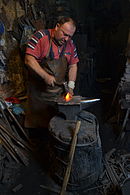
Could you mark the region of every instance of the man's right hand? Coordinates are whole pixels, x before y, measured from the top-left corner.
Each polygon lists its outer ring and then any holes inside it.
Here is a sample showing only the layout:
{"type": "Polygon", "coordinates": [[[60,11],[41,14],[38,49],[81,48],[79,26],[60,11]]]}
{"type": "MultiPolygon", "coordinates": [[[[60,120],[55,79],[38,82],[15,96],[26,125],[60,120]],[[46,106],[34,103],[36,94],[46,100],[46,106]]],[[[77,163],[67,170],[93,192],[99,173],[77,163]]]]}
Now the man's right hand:
{"type": "Polygon", "coordinates": [[[49,86],[54,86],[55,82],[56,82],[55,77],[47,73],[40,65],[35,58],[36,57],[34,57],[30,55],[27,55],[26,53],[25,60],[25,64],[27,65],[35,71],[39,76],[45,80],[46,84],[51,85],[49,86]]]}
{"type": "Polygon", "coordinates": [[[47,74],[44,78],[44,79],[46,83],[47,84],[53,87],[54,87],[54,86],[56,82],[55,77],[49,74],[47,74]]]}

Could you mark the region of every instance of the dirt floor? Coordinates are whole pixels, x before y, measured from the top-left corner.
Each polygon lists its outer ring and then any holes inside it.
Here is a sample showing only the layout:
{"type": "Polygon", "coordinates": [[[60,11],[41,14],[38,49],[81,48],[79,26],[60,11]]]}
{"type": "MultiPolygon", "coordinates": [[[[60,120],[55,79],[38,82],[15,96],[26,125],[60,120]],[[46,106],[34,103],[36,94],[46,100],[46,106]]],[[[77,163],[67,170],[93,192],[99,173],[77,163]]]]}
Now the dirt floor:
{"type": "MultiPolygon", "coordinates": [[[[9,176],[13,178],[11,182],[0,183],[0,195],[14,195],[12,194],[21,195],[43,195],[49,195],[60,194],[61,188],[63,186],[58,184],[50,175],[49,171],[53,163],[49,159],[48,146],[49,136],[46,130],[44,131],[40,129],[33,129],[27,132],[32,145],[32,152],[28,156],[28,165],[26,166],[21,163],[19,165],[15,175],[9,176]]],[[[104,96],[100,96],[101,100],[102,101],[90,104],[86,110],[91,113],[95,115],[99,123],[99,131],[101,140],[101,144],[103,156],[103,160],[105,155],[114,149],[118,152],[129,153],[130,151],[130,143],[129,125],[127,125],[127,130],[121,142],[120,139],[117,139],[120,133],[120,126],[117,122],[116,113],[111,110],[110,116],[107,120],[108,111],[110,107],[110,102],[107,101],[111,95],[105,92],[104,96]]],[[[103,194],[102,188],[96,188],[100,184],[96,182],[90,186],[86,189],[72,191],[68,191],[64,194],[69,195],[99,195],[103,194]]],[[[115,195],[120,194],[128,195],[130,193],[129,186],[129,178],[121,187],[119,191],[119,189],[111,191],[108,190],[107,194],[111,194],[115,195]]]]}

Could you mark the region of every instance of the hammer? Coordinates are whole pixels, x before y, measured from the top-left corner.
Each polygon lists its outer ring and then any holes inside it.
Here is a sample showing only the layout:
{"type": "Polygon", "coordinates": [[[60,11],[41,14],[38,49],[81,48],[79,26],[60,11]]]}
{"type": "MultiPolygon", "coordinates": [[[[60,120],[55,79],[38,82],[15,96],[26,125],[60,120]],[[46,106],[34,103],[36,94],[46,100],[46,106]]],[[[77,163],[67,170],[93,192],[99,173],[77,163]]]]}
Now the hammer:
{"type": "Polygon", "coordinates": [[[69,92],[69,90],[67,82],[64,82],[60,83],[56,82],[55,84],[58,86],[62,87],[65,95],[69,92]]]}

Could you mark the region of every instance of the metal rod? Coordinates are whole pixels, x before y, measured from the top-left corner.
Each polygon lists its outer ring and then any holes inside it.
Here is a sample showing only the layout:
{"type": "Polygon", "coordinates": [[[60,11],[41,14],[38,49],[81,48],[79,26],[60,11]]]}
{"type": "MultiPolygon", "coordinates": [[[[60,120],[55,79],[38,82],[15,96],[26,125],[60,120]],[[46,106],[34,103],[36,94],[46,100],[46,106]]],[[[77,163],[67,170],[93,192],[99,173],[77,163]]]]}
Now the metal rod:
{"type": "Polygon", "coordinates": [[[6,144],[7,142],[9,146],[13,153],[17,153],[16,154],[19,158],[24,164],[25,165],[27,166],[28,164],[27,159],[25,159],[25,156],[19,148],[13,144],[8,135],[5,135],[4,132],[0,131],[2,132],[0,132],[2,137],[6,140],[6,144]]]}
{"type": "Polygon", "coordinates": [[[19,128],[22,132],[28,141],[28,139],[29,139],[27,135],[22,127],[16,118],[10,110],[10,109],[7,108],[8,111],[11,116],[14,120],[16,124],[17,124],[19,128]]]}
{"type": "Polygon", "coordinates": [[[2,135],[0,135],[0,138],[2,142],[3,146],[12,157],[18,164],[19,162],[14,152],[7,142],[5,141],[2,135]]]}
{"type": "Polygon", "coordinates": [[[89,103],[93,102],[100,101],[100,99],[89,99],[87,100],[81,100],[80,103],[89,103]]]}
{"type": "MultiPolygon", "coordinates": [[[[0,101],[1,105],[1,109],[3,109],[7,110],[11,117],[15,122],[26,138],[28,140],[29,139],[27,135],[22,127],[16,118],[10,110],[7,105],[5,101],[1,96],[0,99],[1,103],[0,101]]],[[[7,121],[8,121],[8,120],[7,119],[7,121]]]]}
{"type": "Polygon", "coordinates": [[[23,143],[20,139],[20,141],[13,135],[2,125],[0,123],[0,128],[10,137],[15,141],[18,143],[16,144],[18,144],[25,149],[28,148],[29,150],[33,150],[25,143],[23,143]]]}
{"type": "Polygon", "coordinates": [[[5,121],[7,124],[10,130],[12,130],[11,126],[8,119],[7,118],[2,108],[1,107],[1,112],[5,120],[5,121]]]}

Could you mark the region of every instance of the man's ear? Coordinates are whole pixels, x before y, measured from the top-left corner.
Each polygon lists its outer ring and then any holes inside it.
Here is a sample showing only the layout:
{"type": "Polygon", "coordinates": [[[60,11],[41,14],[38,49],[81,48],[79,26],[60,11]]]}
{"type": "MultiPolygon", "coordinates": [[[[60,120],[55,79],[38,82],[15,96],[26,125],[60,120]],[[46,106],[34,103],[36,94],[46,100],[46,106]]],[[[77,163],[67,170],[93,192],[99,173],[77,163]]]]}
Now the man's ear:
{"type": "Polygon", "coordinates": [[[59,22],[58,24],[57,22],[55,29],[57,30],[60,26],[59,22]]]}
{"type": "Polygon", "coordinates": [[[57,26],[60,27],[60,25],[61,24],[57,23],[57,26]]]}

